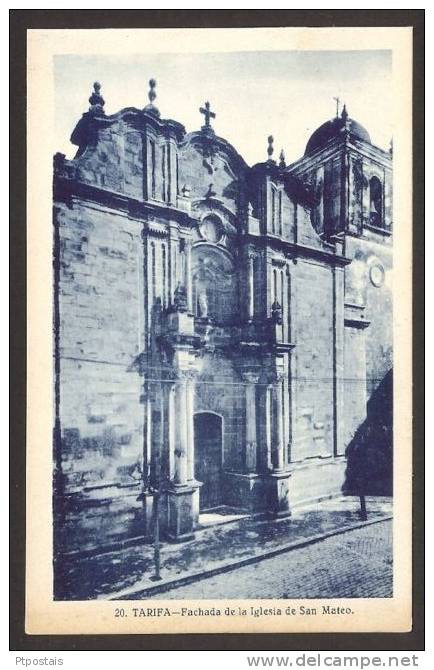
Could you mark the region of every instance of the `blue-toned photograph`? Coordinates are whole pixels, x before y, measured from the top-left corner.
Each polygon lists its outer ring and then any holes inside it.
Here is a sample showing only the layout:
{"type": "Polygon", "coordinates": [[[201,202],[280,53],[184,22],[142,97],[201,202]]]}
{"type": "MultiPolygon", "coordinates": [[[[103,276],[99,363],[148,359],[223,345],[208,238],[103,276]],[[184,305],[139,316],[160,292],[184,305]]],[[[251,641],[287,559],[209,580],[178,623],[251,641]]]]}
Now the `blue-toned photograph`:
{"type": "Polygon", "coordinates": [[[392,530],[393,492],[393,349],[392,276],[393,254],[393,104],[391,51],[327,51],[140,54],[123,58],[100,55],[59,55],[54,58],[55,131],[58,151],[53,162],[54,366],[53,486],[54,596],[56,600],[392,598],[393,594],[392,530]]]}

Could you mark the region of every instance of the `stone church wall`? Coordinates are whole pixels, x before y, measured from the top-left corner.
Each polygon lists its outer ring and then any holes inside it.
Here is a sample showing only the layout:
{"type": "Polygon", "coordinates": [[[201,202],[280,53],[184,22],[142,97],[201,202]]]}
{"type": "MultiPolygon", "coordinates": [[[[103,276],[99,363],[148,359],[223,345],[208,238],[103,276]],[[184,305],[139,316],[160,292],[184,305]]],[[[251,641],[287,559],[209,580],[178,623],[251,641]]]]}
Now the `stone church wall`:
{"type": "Polygon", "coordinates": [[[91,547],[98,536],[98,543],[107,544],[121,537],[137,535],[137,483],[140,479],[140,465],[143,446],[143,407],[140,403],[141,381],[137,368],[137,355],[143,350],[142,281],[143,265],[140,240],[140,223],[114,212],[90,205],[74,203],[71,209],[61,204],[56,210],[55,215],[60,250],[59,287],[58,295],[60,331],[60,411],[62,466],[66,499],[65,542],[70,550],[91,547]]]}
{"type": "Polygon", "coordinates": [[[118,121],[108,128],[99,130],[97,146],[88,146],[83,154],[76,160],[77,166],[77,176],[80,182],[104,188],[112,192],[123,193],[132,197],[143,198],[143,149],[142,136],[139,132],[128,128],[122,121],[118,121]]]}
{"type": "Polygon", "coordinates": [[[294,441],[292,451],[292,460],[296,461],[306,458],[333,454],[333,293],[332,274],[330,268],[316,263],[298,260],[295,277],[297,297],[297,307],[295,332],[296,380],[296,418],[294,428],[294,441]]]}
{"type": "Polygon", "coordinates": [[[354,260],[346,271],[346,302],[365,305],[365,315],[370,324],[366,332],[366,339],[367,389],[369,398],[392,367],[393,357],[392,282],[392,247],[382,239],[378,239],[378,234],[365,231],[362,238],[347,237],[347,255],[354,260]]]}

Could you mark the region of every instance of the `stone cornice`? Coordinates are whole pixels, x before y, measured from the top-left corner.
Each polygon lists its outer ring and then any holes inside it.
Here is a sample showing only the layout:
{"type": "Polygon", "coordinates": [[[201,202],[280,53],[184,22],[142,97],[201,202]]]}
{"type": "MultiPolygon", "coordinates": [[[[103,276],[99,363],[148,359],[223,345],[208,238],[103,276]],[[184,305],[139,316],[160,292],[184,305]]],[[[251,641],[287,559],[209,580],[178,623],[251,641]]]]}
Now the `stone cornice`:
{"type": "Polygon", "coordinates": [[[123,109],[112,115],[84,113],[78,122],[71,136],[71,142],[81,148],[94,141],[98,130],[106,128],[119,121],[123,121],[131,127],[139,131],[143,131],[146,125],[150,126],[156,130],[174,137],[177,141],[181,141],[185,134],[185,129],[183,125],[176,121],[169,119],[162,119],[153,114],[147,112],[133,107],[129,107],[123,109]]]}
{"type": "Polygon", "coordinates": [[[167,221],[175,221],[189,227],[194,224],[191,217],[185,212],[173,207],[156,203],[152,201],[143,201],[92,185],[83,183],[73,179],[55,176],[54,183],[54,202],[64,202],[67,204],[71,203],[73,198],[78,198],[83,200],[93,202],[120,212],[126,213],[134,218],[140,219],[145,221],[152,217],[157,219],[160,217],[167,221]]]}
{"type": "Polygon", "coordinates": [[[358,329],[365,329],[369,326],[371,322],[367,320],[362,320],[355,318],[349,318],[345,317],[344,322],[345,327],[350,327],[358,329]]]}
{"type": "Polygon", "coordinates": [[[257,246],[267,247],[285,253],[287,258],[313,258],[329,265],[338,266],[345,266],[351,263],[351,259],[347,257],[338,255],[326,250],[302,245],[278,238],[267,236],[255,236],[248,233],[245,237],[249,243],[253,243],[257,246]]]}

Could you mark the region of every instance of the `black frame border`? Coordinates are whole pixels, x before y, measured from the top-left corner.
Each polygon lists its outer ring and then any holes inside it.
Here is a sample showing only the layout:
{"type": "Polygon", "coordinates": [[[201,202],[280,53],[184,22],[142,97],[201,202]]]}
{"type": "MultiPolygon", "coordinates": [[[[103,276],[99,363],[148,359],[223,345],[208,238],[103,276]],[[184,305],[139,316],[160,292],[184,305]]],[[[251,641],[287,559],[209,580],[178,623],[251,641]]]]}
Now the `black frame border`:
{"type": "Polygon", "coordinates": [[[10,14],[10,264],[10,421],[10,650],[31,651],[183,650],[292,651],[366,650],[403,651],[424,649],[424,297],[424,193],[425,125],[424,102],[425,62],[424,52],[425,11],[421,9],[340,10],[336,9],[318,10],[171,10],[160,9],[144,10],[27,10],[11,9],[10,14]],[[24,629],[25,576],[26,360],[26,104],[26,34],[28,29],[155,28],[175,28],[278,27],[282,26],[336,27],[345,26],[354,27],[411,26],[413,31],[413,296],[418,296],[413,302],[413,595],[413,627],[410,633],[197,634],[89,635],[27,635],[24,629]]]}

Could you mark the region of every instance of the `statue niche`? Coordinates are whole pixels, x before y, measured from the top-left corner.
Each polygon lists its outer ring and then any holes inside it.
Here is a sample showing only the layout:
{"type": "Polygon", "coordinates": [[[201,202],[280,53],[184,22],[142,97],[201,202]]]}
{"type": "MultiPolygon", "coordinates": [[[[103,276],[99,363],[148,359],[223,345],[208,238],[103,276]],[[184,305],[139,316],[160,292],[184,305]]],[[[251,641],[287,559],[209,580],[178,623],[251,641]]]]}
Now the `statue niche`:
{"type": "Polygon", "coordinates": [[[237,302],[236,280],[233,263],[227,253],[208,244],[201,243],[193,248],[192,276],[193,280],[193,304],[196,317],[212,320],[216,325],[227,325],[231,323],[238,311],[237,302]]]}

